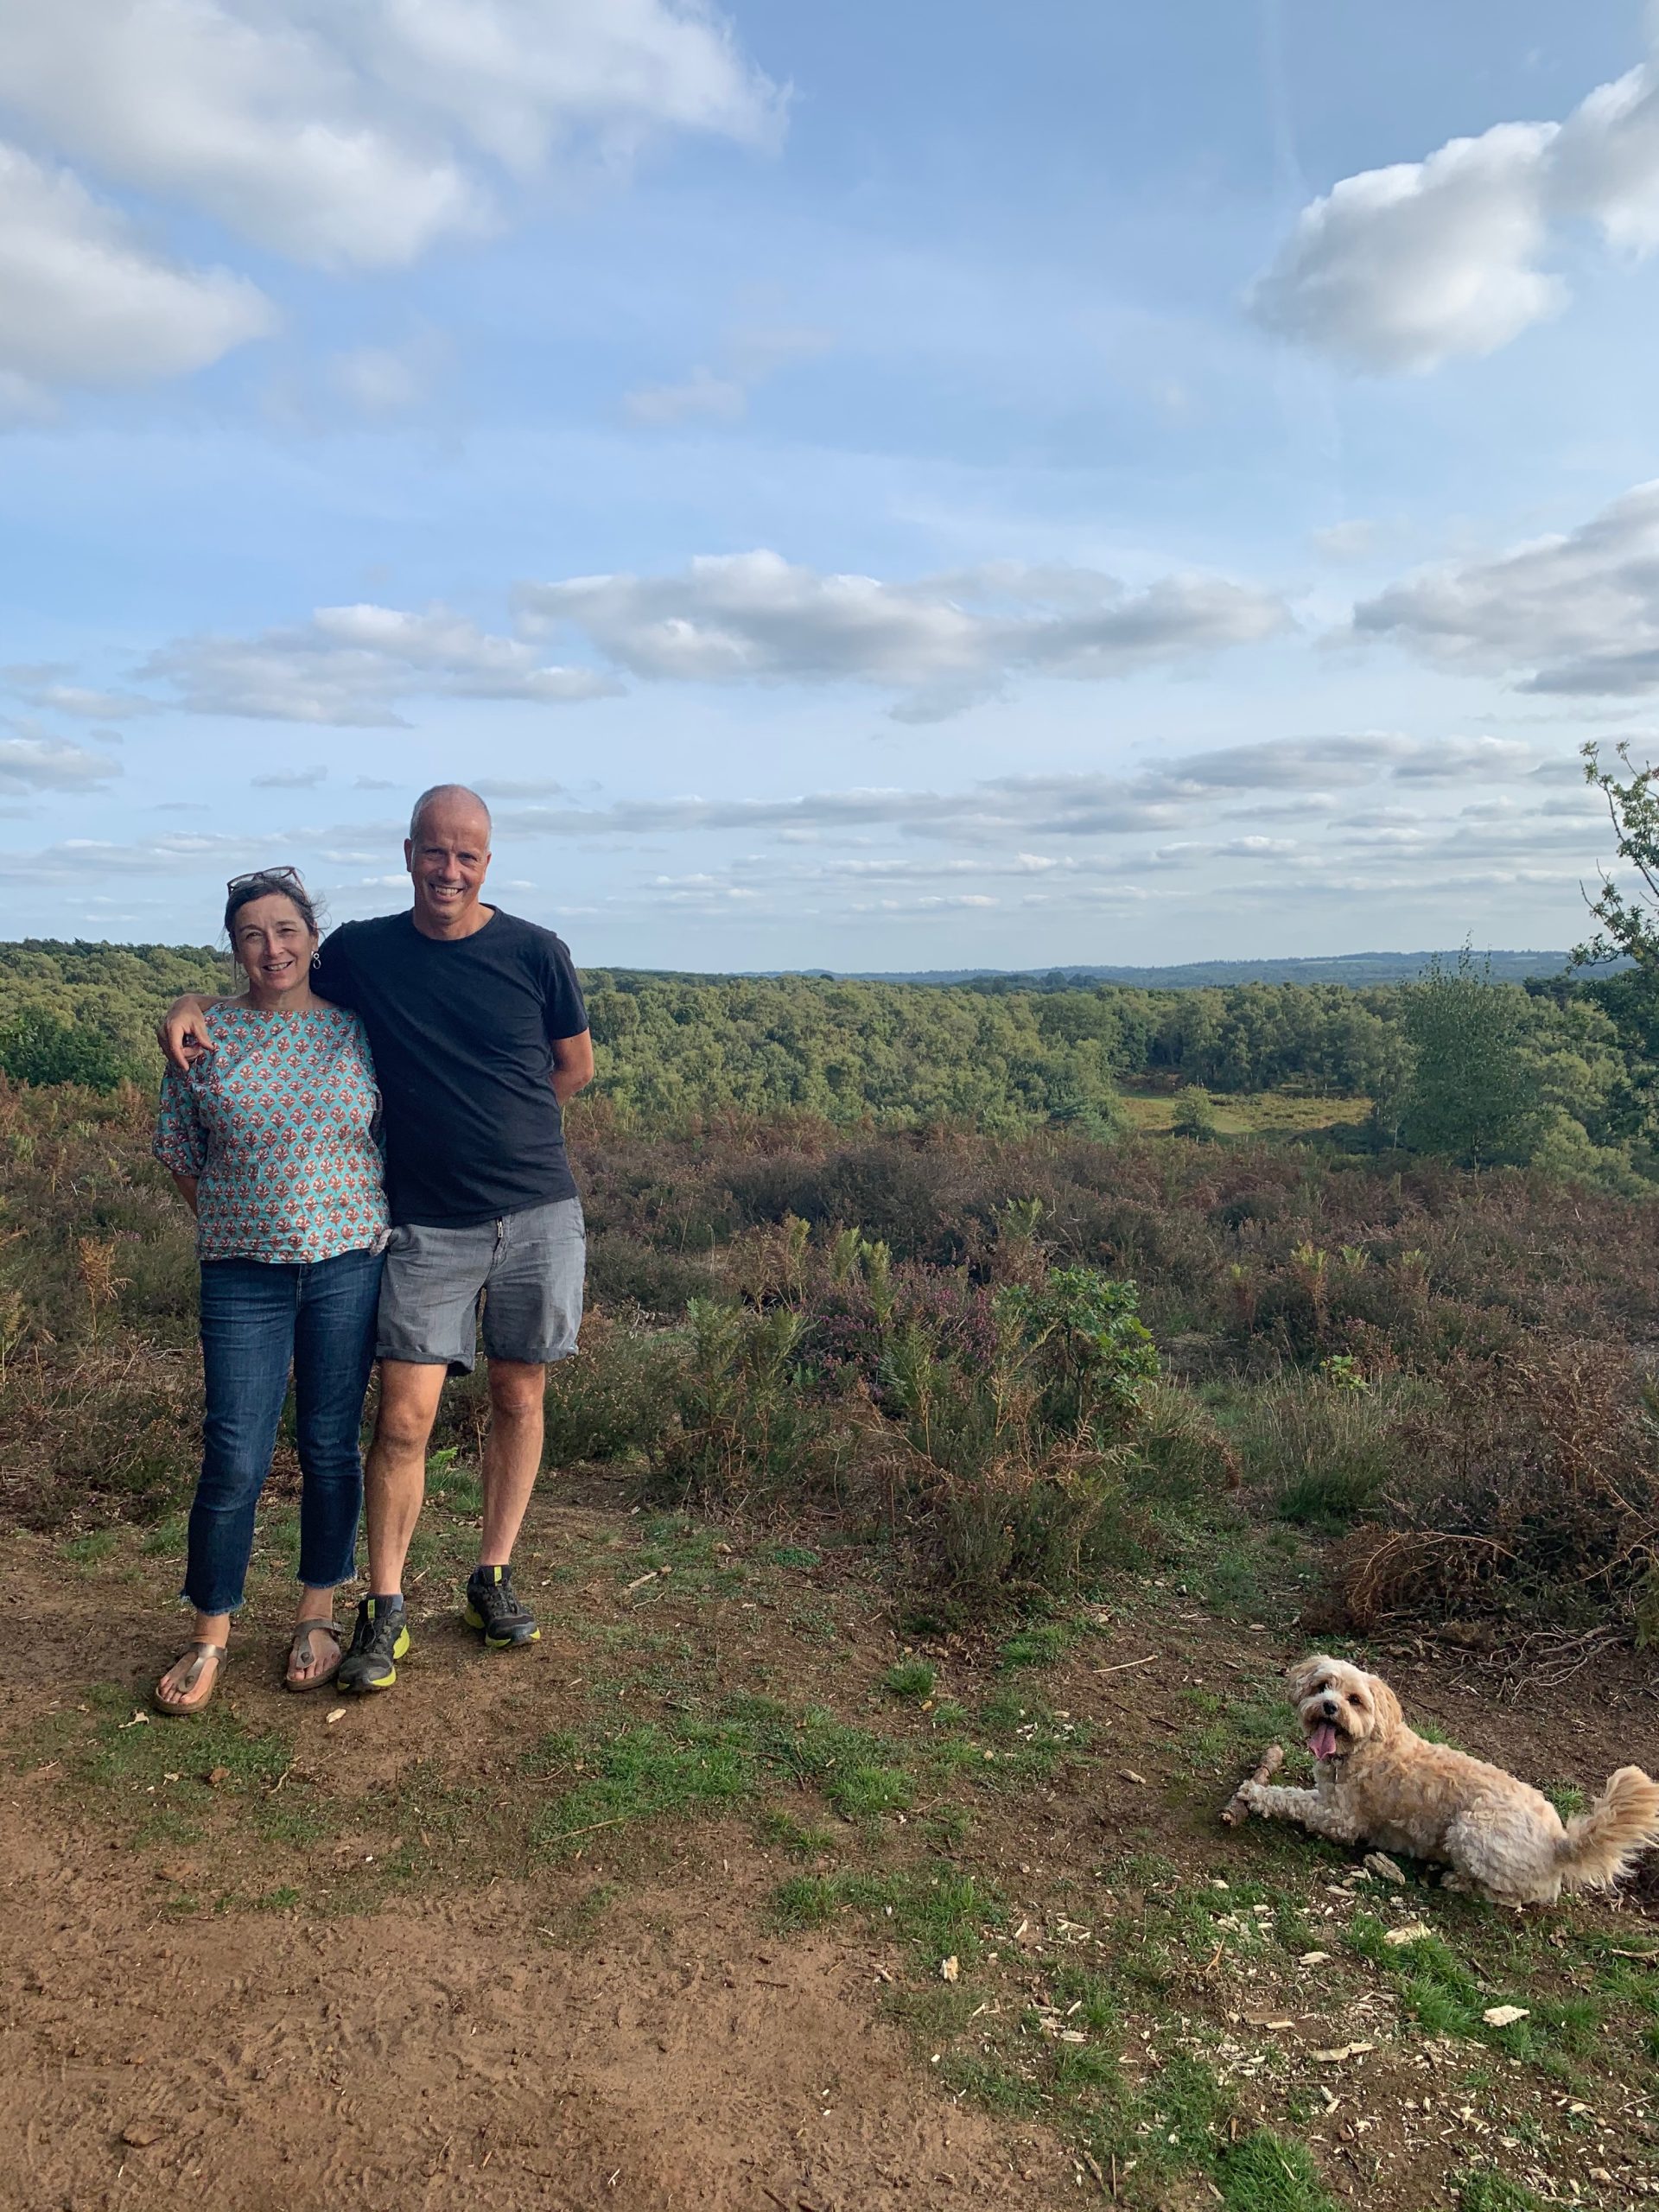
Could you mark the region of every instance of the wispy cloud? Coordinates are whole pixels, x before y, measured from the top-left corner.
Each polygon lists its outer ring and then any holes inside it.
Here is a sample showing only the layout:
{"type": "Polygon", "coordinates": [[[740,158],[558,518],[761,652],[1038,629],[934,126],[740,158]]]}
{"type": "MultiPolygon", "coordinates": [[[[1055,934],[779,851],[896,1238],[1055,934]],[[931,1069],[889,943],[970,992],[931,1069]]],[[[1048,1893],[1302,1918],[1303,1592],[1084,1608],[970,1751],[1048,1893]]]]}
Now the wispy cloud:
{"type": "Polygon", "coordinates": [[[308,623],[248,638],[205,636],[184,639],[151,656],[138,672],[142,681],[174,687],[175,703],[193,713],[355,727],[405,727],[398,705],[416,696],[526,701],[549,705],[603,696],[619,688],[614,680],[590,669],[547,664],[535,646],[524,639],[491,634],[442,607],[415,613],[366,604],[318,609],[308,623]]]}
{"type": "Polygon", "coordinates": [[[1266,639],[1290,626],[1289,609],[1280,594],[1214,575],[1170,575],[1136,591],[1116,577],[1087,569],[1008,562],[896,584],[863,575],[825,575],[763,549],[742,555],[700,556],[675,575],[602,575],[519,587],[515,601],[530,625],[580,633],[614,665],[640,678],[715,684],[862,682],[900,694],[895,711],[908,720],[934,720],[999,690],[1017,671],[1084,680],[1116,677],[1266,639]]]}
{"type": "Polygon", "coordinates": [[[106,752],[95,750],[60,738],[28,733],[0,735],[0,791],[10,795],[46,792],[73,793],[88,791],[105,785],[122,773],[119,763],[106,752]]]}
{"type": "Polygon", "coordinates": [[[1637,486],[1576,530],[1534,541],[1493,559],[1446,565],[1408,578],[1355,607],[1352,635],[1397,641],[1427,660],[1454,670],[1502,673],[1524,692],[1635,697],[1659,690],[1659,480],[1637,486]]]}

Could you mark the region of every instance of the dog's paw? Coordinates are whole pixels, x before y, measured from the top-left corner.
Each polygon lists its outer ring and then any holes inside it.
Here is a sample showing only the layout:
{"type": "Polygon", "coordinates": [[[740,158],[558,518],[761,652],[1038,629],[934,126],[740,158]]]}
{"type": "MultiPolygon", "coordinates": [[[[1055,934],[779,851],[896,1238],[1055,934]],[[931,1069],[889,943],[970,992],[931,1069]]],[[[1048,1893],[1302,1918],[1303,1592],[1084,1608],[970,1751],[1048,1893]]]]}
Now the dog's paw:
{"type": "Polygon", "coordinates": [[[1236,1793],[1236,1800],[1250,1811],[1259,1812],[1262,1810],[1268,1793],[1268,1786],[1251,1779],[1243,1783],[1236,1793]]]}

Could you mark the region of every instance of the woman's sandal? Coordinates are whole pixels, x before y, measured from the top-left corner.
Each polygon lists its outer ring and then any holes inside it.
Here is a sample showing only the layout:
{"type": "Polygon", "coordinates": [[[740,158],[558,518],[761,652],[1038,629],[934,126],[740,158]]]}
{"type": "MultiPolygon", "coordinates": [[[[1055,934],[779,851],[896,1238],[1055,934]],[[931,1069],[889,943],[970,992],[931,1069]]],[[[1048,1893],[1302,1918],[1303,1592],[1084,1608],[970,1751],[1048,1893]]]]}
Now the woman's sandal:
{"type": "Polygon", "coordinates": [[[316,1618],[296,1622],[290,1646],[285,1686],[289,1692],[304,1694],[324,1688],[334,1682],[344,1657],[344,1644],[333,1618],[316,1618]],[[310,1666],[315,1656],[311,1639],[314,1633],[319,1631],[327,1634],[337,1646],[333,1664],[313,1675],[299,1677],[294,1671],[296,1666],[310,1666]]]}
{"type": "Polygon", "coordinates": [[[195,1689],[209,1658],[216,1662],[213,1676],[205,1694],[188,1704],[164,1694],[163,1687],[175,1670],[170,1667],[152,1692],[152,1702],[158,1712],[168,1717],[189,1717],[204,1710],[214,1694],[227,1653],[227,1646],[200,1639],[188,1645],[180,1658],[189,1658],[192,1662],[176,1688],[185,1696],[195,1689]]]}

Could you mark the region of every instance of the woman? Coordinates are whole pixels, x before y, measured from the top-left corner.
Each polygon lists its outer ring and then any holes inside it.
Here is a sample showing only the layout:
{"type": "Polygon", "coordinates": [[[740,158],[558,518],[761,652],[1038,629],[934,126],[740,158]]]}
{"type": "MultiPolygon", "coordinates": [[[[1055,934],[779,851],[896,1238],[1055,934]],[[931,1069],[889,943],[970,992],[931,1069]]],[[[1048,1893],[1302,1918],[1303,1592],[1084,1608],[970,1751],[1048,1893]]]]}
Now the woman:
{"type": "Polygon", "coordinates": [[[285,867],[241,876],[230,882],[224,924],[247,989],[215,1007],[213,1048],[184,1076],[168,1071],[154,1148],[197,1217],[205,1393],[202,1467],[189,1519],[184,1599],[195,1608],[193,1642],[156,1685],[156,1705],[166,1714],[195,1713],[209,1701],[226,1662],[231,1619],[242,1603],[258,1497],[267,1475],[292,1367],[303,1483],[300,1513],[299,1601],[285,1679],[290,1690],[313,1691],[334,1680],[342,1655],[334,1621],[334,1589],[353,1576],[362,1480],[359,1446],[362,1407],[371,1367],[387,1214],[375,1128],[378,1100],[367,1041],[357,1016],[315,996],[308,981],[320,942],[315,912],[299,874],[285,867]]]}

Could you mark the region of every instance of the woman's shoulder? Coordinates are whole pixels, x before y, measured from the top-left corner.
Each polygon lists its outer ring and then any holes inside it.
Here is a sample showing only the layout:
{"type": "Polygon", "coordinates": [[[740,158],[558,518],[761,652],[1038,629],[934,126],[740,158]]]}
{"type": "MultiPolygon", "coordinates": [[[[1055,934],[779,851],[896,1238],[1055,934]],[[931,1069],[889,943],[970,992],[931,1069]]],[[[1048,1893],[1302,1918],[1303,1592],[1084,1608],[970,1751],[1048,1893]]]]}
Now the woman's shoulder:
{"type": "Polygon", "coordinates": [[[343,1043],[353,1043],[366,1055],[368,1052],[367,1033],[360,1016],[353,1010],[314,995],[314,1002],[309,1013],[321,1019],[326,1029],[343,1043]]]}

